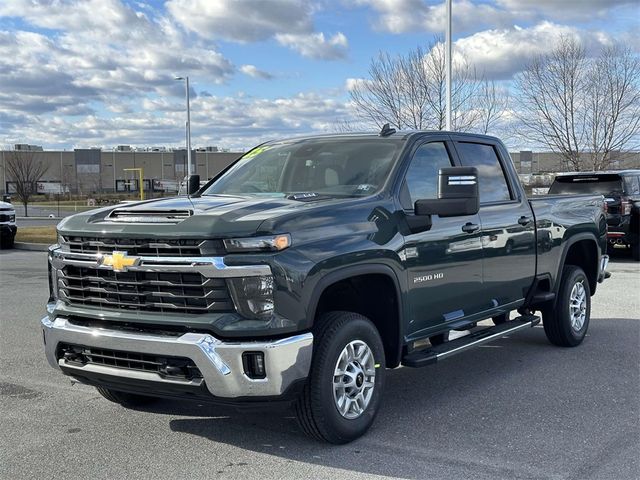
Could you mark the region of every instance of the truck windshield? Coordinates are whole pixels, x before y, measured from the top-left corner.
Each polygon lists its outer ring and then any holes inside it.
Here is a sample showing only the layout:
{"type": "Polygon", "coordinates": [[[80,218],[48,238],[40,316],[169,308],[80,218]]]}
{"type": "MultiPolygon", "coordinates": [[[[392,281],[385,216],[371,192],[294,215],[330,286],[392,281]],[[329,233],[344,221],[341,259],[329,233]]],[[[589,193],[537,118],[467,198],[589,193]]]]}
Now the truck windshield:
{"type": "Polygon", "coordinates": [[[364,196],[373,194],[382,188],[404,143],[403,139],[385,139],[377,137],[364,138],[332,138],[288,141],[267,144],[253,149],[246,154],[204,191],[202,195],[218,195],[287,196],[296,193],[306,193],[327,196],[364,196]]]}
{"type": "Polygon", "coordinates": [[[615,174],[606,174],[602,175],[592,175],[560,176],[555,179],[549,191],[549,194],[599,194],[606,195],[614,193],[620,193],[623,191],[622,180],[620,176],[615,174]]]}

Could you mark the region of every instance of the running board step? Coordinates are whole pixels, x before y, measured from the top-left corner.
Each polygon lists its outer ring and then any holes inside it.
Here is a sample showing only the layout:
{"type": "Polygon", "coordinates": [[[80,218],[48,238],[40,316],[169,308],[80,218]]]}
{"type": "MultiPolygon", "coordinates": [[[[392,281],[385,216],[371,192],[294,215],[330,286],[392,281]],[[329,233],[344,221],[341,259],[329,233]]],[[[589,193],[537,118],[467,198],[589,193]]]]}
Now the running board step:
{"type": "Polygon", "coordinates": [[[540,317],[533,315],[521,316],[502,324],[476,331],[463,337],[426,349],[413,352],[405,356],[402,361],[403,365],[409,367],[421,367],[435,363],[448,357],[467,350],[500,338],[523,329],[532,327],[536,325],[540,322],[540,317]]]}

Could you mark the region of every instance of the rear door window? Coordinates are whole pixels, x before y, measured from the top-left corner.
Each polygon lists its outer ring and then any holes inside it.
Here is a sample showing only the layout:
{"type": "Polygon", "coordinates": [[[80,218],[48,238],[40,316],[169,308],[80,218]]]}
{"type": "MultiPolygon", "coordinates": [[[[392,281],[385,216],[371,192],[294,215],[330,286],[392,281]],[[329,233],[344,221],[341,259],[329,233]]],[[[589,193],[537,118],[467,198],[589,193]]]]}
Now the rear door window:
{"type": "Polygon", "coordinates": [[[625,187],[625,193],[628,195],[640,195],[640,176],[631,175],[624,177],[625,187]]]}
{"type": "Polygon", "coordinates": [[[476,167],[478,171],[478,184],[481,203],[487,203],[507,201],[512,199],[505,174],[495,149],[493,145],[467,142],[456,142],[456,148],[461,158],[461,163],[465,166],[476,167]]]}
{"type": "Polygon", "coordinates": [[[614,174],[604,174],[600,175],[565,175],[556,177],[549,191],[549,194],[598,194],[602,195],[621,194],[623,191],[623,183],[620,175],[614,174]]]}

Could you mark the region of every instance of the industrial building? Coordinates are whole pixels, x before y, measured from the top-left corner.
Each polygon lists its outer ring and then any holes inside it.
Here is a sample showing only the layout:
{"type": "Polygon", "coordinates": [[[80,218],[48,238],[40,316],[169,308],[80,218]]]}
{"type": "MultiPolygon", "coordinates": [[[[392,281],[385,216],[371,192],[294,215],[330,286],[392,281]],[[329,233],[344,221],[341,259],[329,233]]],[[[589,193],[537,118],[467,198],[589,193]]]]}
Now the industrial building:
{"type": "MultiPolygon", "coordinates": [[[[172,150],[159,147],[143,150],[136,150],[124,145],[112,150],[92,149],[77,149],[70,151],[48,151],[37,150],[36,146],[22,146],[10,151],[0,151],[0,193],[14,193],[13,180],[7,171],[6,164],[11,155],[32,155],[47,165],[47,169],[37,186],[38,193],[68,193],[86,195],[101,193],[119,193],[138,192],[139,172],[127,170],[141,167],[145,192],[176,193],[179,181],[185,177],[187,169],[187,150],[172,150]]],[[[214,148],[192,150],[193,173],[200,175],[203,180],[215,175],[242,155],[238,152],[221,152],[214,148]]]]}
{"type": "MultiPolygon", "coordinates": [[[[48,151],[37,145],[19,144],[12,150],[0,151],[0,194],[14,192],[12,179],[7,172],[6,161],[12,155],[32,155],[46,163],[47,170],[37,185],[38,193],[67,193],[85,195],[104,193],[128,193],[139,192],[139,172],[125,169],[142,168],[145,193],[174,194],[186,173],[187,155],[186,149],[168,149],[164,147],[151,147],[143,150],[121,145],[109,151],[96,148],[67,151],[48,151]]],[[[521,151],[511,153],[517,171],[524,176],[553,173],[570,169],[556,153],[521,151]]],[[[206,147],[193,150],[194,172],[204,180],[212,177],[241,156],[241,152],[221,152],[215,147],[206,147]]],[[[611,169],[640,168],[640,152],[614,156],[611,169]]],[[[582,170],[588,170],[587,154],[582,170]]]]}

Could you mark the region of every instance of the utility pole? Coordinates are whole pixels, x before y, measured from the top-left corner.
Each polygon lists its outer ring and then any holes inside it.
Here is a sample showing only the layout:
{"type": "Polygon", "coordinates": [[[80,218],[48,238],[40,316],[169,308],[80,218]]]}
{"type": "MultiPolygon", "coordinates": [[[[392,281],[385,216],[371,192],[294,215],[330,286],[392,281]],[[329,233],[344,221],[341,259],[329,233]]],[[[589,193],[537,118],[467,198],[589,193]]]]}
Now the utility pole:
{"type": "Polygon", "coordinates": [[[446,130],[451,131],[452,127],[452,90],[451,86],[452,80],[452,0],[446,0],[446,29],[445,52],[446,74],[446,130]]]}
{"type": "Polygon", "coordinates": [[[187,76],[185,77],[175,77],[175,80],[184,80],[186,88],[186,103],[187,115],[186,130],[187,164],[187,174],[189,177],[192,173],[191,145],[190,120],[190,102],[189,81],[189,77],[187,76]]]}

